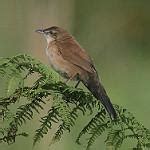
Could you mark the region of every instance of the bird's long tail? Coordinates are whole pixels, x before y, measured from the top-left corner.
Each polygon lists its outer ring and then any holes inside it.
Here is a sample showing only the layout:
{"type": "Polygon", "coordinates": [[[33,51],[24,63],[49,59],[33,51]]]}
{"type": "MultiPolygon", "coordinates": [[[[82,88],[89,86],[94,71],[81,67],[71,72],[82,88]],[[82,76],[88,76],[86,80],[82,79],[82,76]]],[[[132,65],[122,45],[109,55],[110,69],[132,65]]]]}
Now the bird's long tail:
{"type": "Polygon", "coordinates": [[[92,76],[94,75],[90,76],[89,77],[88,81],[86,78],[86,80],[82,80],[83,84],[91,91],[94,97],[101,101],[107,111],[112,119],[116,119],[117,117],[116,111],[115,110],[110,100],[110,99],[107,94],[104,88],[99,81],[99,79],[97,75],[92,76]]]}

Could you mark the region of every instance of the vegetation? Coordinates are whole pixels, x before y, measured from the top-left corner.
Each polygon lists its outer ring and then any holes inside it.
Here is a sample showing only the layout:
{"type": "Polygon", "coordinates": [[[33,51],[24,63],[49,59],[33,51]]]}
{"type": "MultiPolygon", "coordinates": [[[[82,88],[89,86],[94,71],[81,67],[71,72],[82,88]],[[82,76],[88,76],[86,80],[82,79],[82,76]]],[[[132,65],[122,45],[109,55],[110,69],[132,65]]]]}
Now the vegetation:
{"type": "Polygon", "coordinates": [[[0,115],[1,119],[0,130],[0,142],[5,142],[9,144],[14,143],[17,136],[28,136],[27,132],[22,132],[21,128],[24,123],[31,120],[35,118],[35,114],[39,114],[41,117],[40,121],[40,125],[38,129],[36,129],[35,134],[33,141],[34,145],[42,139],[45,134],[47,134],[50,129],[52,129],[53,125],[57,124],[58,128],[53,137],[51,143],[53,143],[60,140],[64,132],[71,131],[72,127],[76,125],[76,121],[79,116],[83,116],[87,115],[88,110],[92,119],[84,126],[76,140],[76,144],[81,144],[81,138],[88,137],[86,141],[87,148],[85,149],[89,150],[94,143],[96,139],[102,135],[105,132],[107,136],[105,143],[107,147],[112,147],[115,149],[119,149],[124,141],[129,138],[138,141],[134,147],[136,149],[150,148],[150,131],[146,128],[139,122],[136,119],[132,114],[125,109],[117,105],[114,105],[118,115],[118,119],[114,121],[110,119],[104,108],[99,101],[98,101],[88,92],[83,91],[82,89],[70,87],[64,83],[60,82],[55,73],[47,66],[27,55],[19,55],[11,58],[2,58],[0,61],[0,75],[1,79],[7,79],[7,87],[5,90],[6,93],[0,98],[0,115]],[[51,105],[50,109],[47,112],[43,117],[42,115],[46,105],[51,105]],[[32,78],[34,75],[34,80],[32,78]]]}

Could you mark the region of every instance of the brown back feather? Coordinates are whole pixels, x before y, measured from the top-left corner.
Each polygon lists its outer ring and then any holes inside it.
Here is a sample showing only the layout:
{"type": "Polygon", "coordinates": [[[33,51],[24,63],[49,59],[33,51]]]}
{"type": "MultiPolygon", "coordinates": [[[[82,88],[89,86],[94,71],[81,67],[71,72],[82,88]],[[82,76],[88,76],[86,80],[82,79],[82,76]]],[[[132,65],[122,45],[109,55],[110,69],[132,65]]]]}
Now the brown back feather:
{"type": "Polygon", "coordinates": [[[60,51],[63,58],[69,62],[81,68],[90,73],[92,73],[95,69],[93,65],[93,63],[91,59],[88,55],[86,51],[82,48],[79,45],[73,38],[69,38],[67,39],[56,41],[56,44],[60,51]]]}

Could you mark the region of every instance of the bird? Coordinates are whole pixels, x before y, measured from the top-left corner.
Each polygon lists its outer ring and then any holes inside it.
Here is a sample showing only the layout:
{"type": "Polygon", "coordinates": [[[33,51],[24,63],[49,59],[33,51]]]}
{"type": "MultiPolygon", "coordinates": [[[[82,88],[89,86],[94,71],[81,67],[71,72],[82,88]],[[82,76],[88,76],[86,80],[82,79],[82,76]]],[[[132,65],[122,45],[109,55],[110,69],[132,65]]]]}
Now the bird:
{"type": "Polygon", "coordinates": [[[51,67],[63,77],[66,78],[66,82],[70,81],[71,80],[77,81],[76,87],[78,86],[80,82],[82,82],[98,101],[99,99],[103,105],[108,113],[111,119],[113,120],[117,118],[117,114],[106,91],[103,86],[93,62],[93,61],[84,48],[82,48],[75,38],[66,30],[60,27],[56,26],[53,26],[48,28],[42,29],[37,29],[36,32],[42,34],[45,38],[47,42],[47,45],[45,51],[50,63],[51,67]]]}

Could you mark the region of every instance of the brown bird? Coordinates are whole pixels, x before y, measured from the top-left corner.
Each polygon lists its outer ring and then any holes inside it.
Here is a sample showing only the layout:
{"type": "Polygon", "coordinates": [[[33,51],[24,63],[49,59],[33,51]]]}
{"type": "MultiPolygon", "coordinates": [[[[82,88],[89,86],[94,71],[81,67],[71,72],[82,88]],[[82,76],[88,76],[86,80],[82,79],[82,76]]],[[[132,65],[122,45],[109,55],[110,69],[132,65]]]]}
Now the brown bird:
{"type": "Polygon", "coordinates": [[[59,27],[54,26],[49,28],[43,29],[39,29],[35,31],[42,34],[43,34],[47,41],[46,54],[48,56],[50,64],[54,70],[69,81],[70,80],[74,80],[78,81],[77,85],[75,86],[77,87],[80,81],[87,87],[98,100],[100,100],[109,114],[111,118],[116,119],[117,115],[115,110],[103,86],[100,81],[96,70],[94,66],[93,62],[90,57],[87,53],[79,44],[75,39],[74,37],[70,35],[67,31],[59,27]]]}

